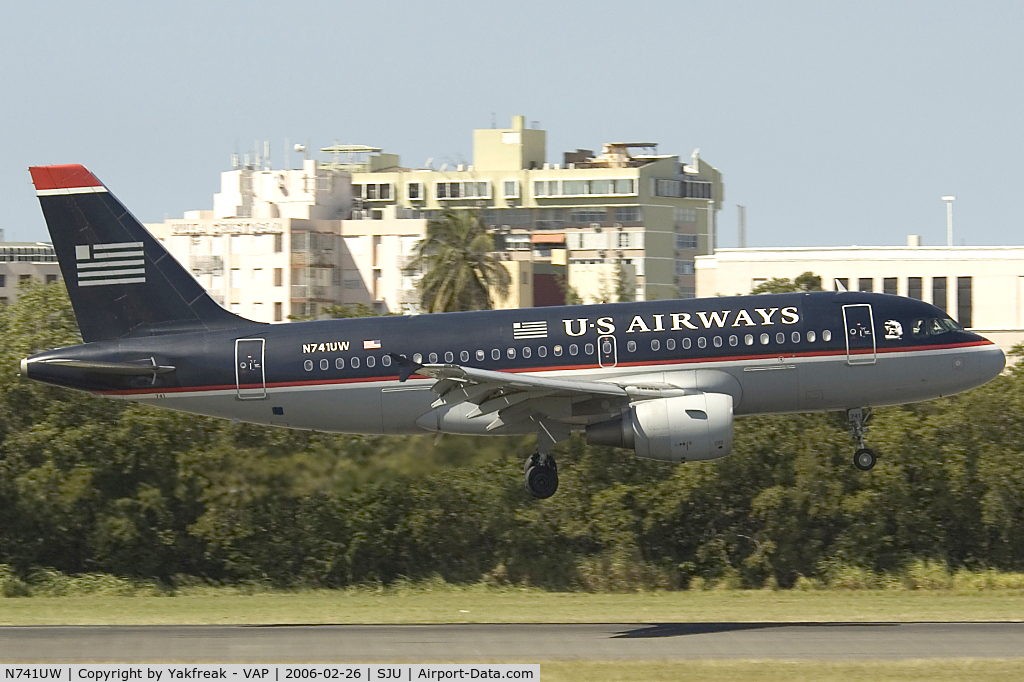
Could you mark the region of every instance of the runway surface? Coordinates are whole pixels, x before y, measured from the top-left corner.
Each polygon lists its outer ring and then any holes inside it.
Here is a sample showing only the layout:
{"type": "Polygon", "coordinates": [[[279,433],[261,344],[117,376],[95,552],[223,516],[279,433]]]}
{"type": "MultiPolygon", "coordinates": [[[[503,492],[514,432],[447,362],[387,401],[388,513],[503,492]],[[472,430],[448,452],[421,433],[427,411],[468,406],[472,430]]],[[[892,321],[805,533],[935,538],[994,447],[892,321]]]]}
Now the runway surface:
{"type": "Polygon", "coordinates": [[[0,627],[0,663],[149,662],[233,663],[286,662],[531,662],[580,659],[707,659],[886,660],[964,657],[971,658],[1024,658],[1024,623],[671,623],[667,624],[521,624],[362,626],[70,626],[0,627]]]}

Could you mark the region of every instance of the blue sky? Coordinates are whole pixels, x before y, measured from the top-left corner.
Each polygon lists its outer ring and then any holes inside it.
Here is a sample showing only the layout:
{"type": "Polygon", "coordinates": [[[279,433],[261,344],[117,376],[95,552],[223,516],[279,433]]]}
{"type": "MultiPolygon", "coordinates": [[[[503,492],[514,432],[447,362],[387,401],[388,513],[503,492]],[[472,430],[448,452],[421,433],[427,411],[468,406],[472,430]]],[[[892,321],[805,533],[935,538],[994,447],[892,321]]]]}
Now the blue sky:
{"type": "Polygon", "coordinates": [[[614,141],[656,141],[662,152],[688,156],[694,147],[725,175],[726,207],[719,219],[722,247],[736,244],[736,204],[747,205],[748,244],[769,246],[903,244],[907,233],[921,234],[925,244],[945,244],[945,208],[940,196],[955,194],[956,244],[1024,244],[1018,193],[1024,182],[1022,115],[1024,100],[1024,3],[920,1],[570,2],[116,2],[8,3],[4,11],[5,35],[0,44],[0,129],[5,138],[0,160],[0,225],[9,241],[48,238],[26,168],[32,164],[85,163],[144,222],[179,216],[187,209],[208,208],[232,153],[252,149],[254,139],[270,140],[275,162],[283,161],[284,140],[370,144],[401,155],[405,165],[470,161],[473,127],[508,126],[511,115],[522,114],[548,131],[548,161],[560,161],[562,151],[614,141]]]}

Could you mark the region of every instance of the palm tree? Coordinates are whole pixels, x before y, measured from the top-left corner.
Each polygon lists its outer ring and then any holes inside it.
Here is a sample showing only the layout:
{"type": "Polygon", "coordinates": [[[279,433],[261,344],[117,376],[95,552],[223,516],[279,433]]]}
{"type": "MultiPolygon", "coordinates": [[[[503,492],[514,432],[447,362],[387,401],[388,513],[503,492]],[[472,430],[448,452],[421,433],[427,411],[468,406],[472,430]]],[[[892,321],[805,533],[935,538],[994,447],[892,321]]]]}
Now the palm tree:
{"type": "Polygon", "coordinates": [[[511,277],[494,253],[494,242],[477,213],[468,211],[455,211],[448,209],[441,216],[428,222],[426,238],[417,245],[413,261],[409,265],[409,271],[423,272],[418,284],[421,307],[425,312],[444,312],[492,309],[491,291],[503,297],[508,295],[511,277]]]}

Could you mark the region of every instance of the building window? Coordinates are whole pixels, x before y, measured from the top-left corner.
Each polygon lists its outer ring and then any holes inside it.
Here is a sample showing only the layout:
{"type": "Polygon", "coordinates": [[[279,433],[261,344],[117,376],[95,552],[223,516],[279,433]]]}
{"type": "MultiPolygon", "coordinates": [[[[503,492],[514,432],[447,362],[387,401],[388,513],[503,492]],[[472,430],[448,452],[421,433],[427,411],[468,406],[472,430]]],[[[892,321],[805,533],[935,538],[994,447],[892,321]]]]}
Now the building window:
{"type": "Polygon", "coordinates": [[[908,277],[908,289],[907,296],[918,300],[922,300],[922,277],[908,277]]]}
{"type": "Polygon", "coordinates": [[[932,303],[937,307],[943,311],[947,311],[947,281],[946,277],[934,277],[932,280],[932,303]]]}
{"type": "Polygon", "coordinates": [[[893,277],[887,277],[883,279],[883,293],[888,294],[896,295],[898,293],[897,282],[897,278],[893,277]]]}
{"type": "Polygon", "coordinates": [[[283,268],[274,268],[274,286],[283,286],[283,268]]]}
{"type": "Polygon", "coordinates": [[[674,210],[674,221],[678,224],[685,224],[696,223],[698,219],[697,209],[693,208],[677,207],[674,210]]]}
{"type": "Polygon", "coordinates": [[[697,249],[697,235],[676,235],[676,248],[682,250],[692,250],[697,249]]]}
{"type": "Polygon", "coordinates": [[[230,272],[229,286],[232,288],[238,288],[240,285],[240,268],[232,268],[230,272]]]}
{"type": "Polygon", "coordinates": [[[973,327],[972,320],[972,276],[957,277],[957,320],[962,327],[967,328],[973,327]]]}
{"type": "Polygon", "coordinates": [[[686,299],[695,298],[695,287],[691,286],[678,286],[678,293],[680,299],[686,299]]]}
{"type": "Polygon", "coordinates": [[[56,274],[48,274],[46,275],[45,276],[45,282],[48,284],[56,282],[58,278],[56,274]]]}
{"type": "Polygon", "coordinates": [[[859,291],[866,292],[873,292],[873,278],[859,278],[858,285],[859,291]]]}
{"type": "Polygon", "coordinates": [[[367,200],[390,200],[392,195],[391,188],[391,183],[380,183],[378,184],[367,184],[363,186],[362,197],[367,200]]]}
{"type": "Polygon", "coordinates": [[[282,302],[274,302],[274,321],[279,322],[283,321],[283,306],[282,302]]]}
{"type": "Polygon", "coordinates": [[[409,182],[407,185],[407,195],[410,200],[419,200],[423,198],[422,186],[422,182],[409,182]]]}
{"type": "Polygon", "coordinates": [[[617,236],[617,248],[622,249],[626,249],[630,248],[630,233],[626,232],[619,232],[617,236]]]}
{"type": "Polygon", "coordinates": [[[620,206],[615,208],[615,222],[625,223],[628,222],[642,222],[642,212],[639,206],[620,206]]]}
{"type": "Polygon", "coordinates": [[[695,271],[694,268],[694,261],[690,260],[675,260],[675,274],[680,275],[693,275],[695,271]]]}
{"type": "Polygon", "coordinates": [[[603,208],[587,208],[583,209],[575,209],[570,212],[570,222],[577,223],[602,223],[606,221],[607,217],[607,211],[603,208]]]}
{"type": "Polygon", "coordinates": [[[6,275],[2,274],[0,274],[0,288],[2,288],[6,287],[6,275]]]}
{"type": "Polygon", "coordinates": [[[508,199],[513,198],[511,199],[519,198],[520,195],[519,190],[519,180],[505,180],[503,183],[503,190],[504,198],[508,199]]]}
{"type": "Polygon", "coordinates": [[[460,187],[460,183],[456,182],[438,182],[435,186],[435,197],[438,199],[456,199],[461,198],[460,187]]]}
{"type": "Polygon", "coordinates": [[[835,278],[836,290],[849,290],[849,283],[848,278],[835,278]]]}
{"type": "Polygon", "coordinates": [[[491,198],[491,187],[489,182],[483,181],[467,182],[462,183],[462,191],[461,193],[463,198],[482,198],[487,199],[491,198]]]}
{"type": "Polygon", "coordinates": [[[19,275],[19,282],[28,282],[32,280],[32,275],[28,274],[21,274],[23,275],[19,275]]]}
{"type": "Polygon", "coordinates": [[[274,253],[283,253],[283,233],[275,233],[274,236],[274,253]]]}

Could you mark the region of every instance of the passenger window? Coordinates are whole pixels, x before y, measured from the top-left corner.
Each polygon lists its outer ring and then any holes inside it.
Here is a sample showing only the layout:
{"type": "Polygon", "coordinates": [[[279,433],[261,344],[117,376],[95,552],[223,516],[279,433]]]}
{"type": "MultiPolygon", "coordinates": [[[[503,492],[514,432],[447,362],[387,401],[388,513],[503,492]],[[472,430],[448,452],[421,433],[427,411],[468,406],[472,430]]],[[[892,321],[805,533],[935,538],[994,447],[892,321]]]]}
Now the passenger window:
{"type": "Polygon", "coordinates": [[[602,353],[606,355],[612,355],[612,345],[610,341],[606,338],[601,342],[602,348],[602,353]]]}
{"type": "Polygon", "coordinates": [[[360,361],[358,357],[352,357],[350,361],[350,364],[351,368],[355,369],[359,368],[360,364],[360,361]]]}
{"type": "Polygon", "coordinates": [[[687,337],[682,339],[681,343],[684,350],[687,350],[691,348],[692,343],[690,338],[687,337]]]}
{"type": "Polygon", "coordinates": [[[722,347],[723,343],[722,337],[718,336],[715,336],[713,340],[714,345],[717,349],[718,348],[722,347]]]}
{"type": "Polygon", "coordinates": [[[738,337],[735,335],[730,335],[729,340],[729,346],[734,347],[738,345],[738,337]]]}
{"type": "Polygon", "coordinates": [[[481,361],[485,360],[486,355],[484,351],[482,350],[477,350],[476,353],[476,357],[477,361],[481,361]]]}
{"type": "Polygon", "coordinates": [[[754,338],[752,334],[746,334],[744,338],[744,343],[748,346],[752,346],[754,343],[754,338]]]}
{"type": "Polygon", "coordinates": [[[444,356],[446,364],[447,363],[453,363],[454,361],[454,355],[452,352],[448,351],[449,352],[445,352],[445,356],[444,356]]]}
{"type": "Polygon", "coordinates": [[[792,331],[791,338],[793,343],[799,343],[801,339],[801,335],[798,331],[794,331],[793,333],[792,331]]]}
{"type": "Polygon", "coordinates": [[[824,342],[828,342],[832,339],[832,335],[830,330],[824,330],[822,333],[822,338],[824,342]]]}
{"type": "Polygon", "coordinates": [[[516,355],[516,353],[515,349],[511,347],[507,349],[507,357],[510,359],[515,359],[516,355]]]}
{"type": "Polygon", "coordinates": [[[660,350],[660,341],[657,339],[652,339],[651,344],[651,349],[652,351],[656,351],[660,350]]]}
{"type": "Polygon", "coordinates": [[[492,360],[496,361],[500,359],[501,355],[501,354],[499,349],[492,349],[491,354],[492,360]]]}
{"type": "Polygon", "coordinates": [[[553,351],[554,355],[559,357],[563,354],[563,350],[561,345],[555,345],[553,349],[553,351]]]}
{"type": "Polygon", "coordinates": [[[578,348],[577,344],[570,344],[568,348],[569,353],[572,357],[578,354],[578,348]]]}
{"type": "Polygon", "coordinates": [[[464,362],[469,362],[470,358],[470,355],[468,351],[464,350],[460,352],[460,358],[461,362],[466,363],[464,362]]]}
{"type": "Polygon", "coordinates": [[[390,355],[384,355],[382,358],[382,365],[386,367],[387,367],[391,366],[392,362],[390,355]]]}
{"type": "Polygon", "coordinates": [[[811,343],[815,342],[816,338],[816,334],[813,330],[807,332],[806,337],[807,341],[811,343]]]}
{"type": "Polygon", "coordinates": [[[320,360],[320,369],[323,371],[328,370],[330,365],[329,361],[325,358],[320,360]]]}
{"type": "Polygon", "coordinates": [[[676,347],[676,341],[674,338],[670,338],[666,340],[666,349],[670,351],[674,350],[676,347]]]}
{"type": "Polygon", "coordinates": [[[781,332],[780,332],[776,334],[776,342],[779,344],[784,344],[785,342],[785,334],[781,332]]]}
{"type": "Polygon", "coordinates": [[[698,337],[697,342],[698,347],[702,349],[707,347],[707,341],[706,337],[698,337]]]}
{"type": "Polygon", "coordinates": [[[422,354],[416,352],[413,356],[413,362],[420,364],[422,363],[422,354]]]}
{"type": "Polygon", "coordinates": [[[375,366],[375,356],[368,356],[366,359],[366,366],[371,368],[375,366]]]}
{"type": "Polygon", "coordinates": [[[587,343],[584,349],[584,353],[589,356],[594,354],[595,350],[595,346],[591,343],[587,343]]]}
{"type": "Polygon", "coordinates": [[[524,358],[530,358],[532,353],[532,351],[530,347],[524,347],[522,350],[522,354],[524,358]]]}
{"type": "Polygon", "coordinates": [[[766,333],[762,333],[760,336],[760,341],[761,345],[766,345],[768,344],[770,340],[770,336],[766,333]]]}
{"type": "Polygon", "coordinates": [[[437,353],[433,352],[432,351],[429,355],[429,360],[430,364],[436,364],[438,359],[438,357],[437,353]]]}
{"type": "Polygon", "coordinates": [[[313,361],[309,359],[307,359],[304,363],[304,367],[305,371],[312,371],[313,367],[313,361]]]}
{"type": "Polygon", "coordinates": [[[540,346],[538,349],[538,355],[543,358],[547,356],[547,347],[545,346],[540,346]]]}
{"type": "Polygon", "coordinates": [[[637,343],[633,340],[629,340],[627,344],[627,351],[630,352],[635,352],[637,347],[637,343]]]}
{"type": "Polygon", "coordinates": [[[344,358],[337,358],[335,363],[336,369],[340,369],[338,370],[344,369],[345,365],[345,361],[344,358]]]}

